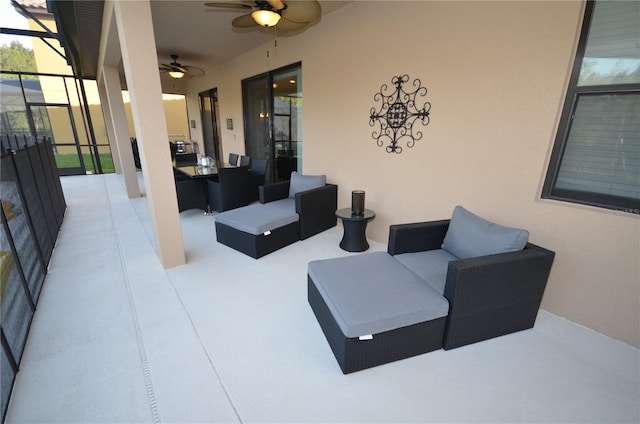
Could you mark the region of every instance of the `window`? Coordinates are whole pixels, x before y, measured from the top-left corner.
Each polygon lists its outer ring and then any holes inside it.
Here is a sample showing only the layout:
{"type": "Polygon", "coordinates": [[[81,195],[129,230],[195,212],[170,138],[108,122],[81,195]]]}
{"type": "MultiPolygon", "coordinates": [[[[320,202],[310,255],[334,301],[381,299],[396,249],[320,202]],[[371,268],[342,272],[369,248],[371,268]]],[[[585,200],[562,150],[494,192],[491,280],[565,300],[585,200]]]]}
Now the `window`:
{"type": "Polygon", "coordinates": [[[543,190],[542,197],[624,211],[640,215],[640,24],[640,1],[623,1],[599,0],[587,2],[581,34],[573,70],[543,190]]]}

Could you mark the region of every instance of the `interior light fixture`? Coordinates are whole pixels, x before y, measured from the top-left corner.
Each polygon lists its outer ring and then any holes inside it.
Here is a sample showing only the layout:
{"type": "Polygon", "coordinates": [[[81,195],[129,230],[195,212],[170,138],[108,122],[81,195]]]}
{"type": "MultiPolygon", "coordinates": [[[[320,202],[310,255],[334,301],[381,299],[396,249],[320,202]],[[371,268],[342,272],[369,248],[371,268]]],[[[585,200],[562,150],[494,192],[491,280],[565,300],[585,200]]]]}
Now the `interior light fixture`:
{"type": "Polygon", "coordinates": [[[184,77],[185,75],[185,73],[179,70],[173,70],[168,72],[168,73],[172,78],[176,79],[180,79],[184,77]]]}
{"type": "Polygon", "coordinates": [[[262,26],[267,27],[271,27],[276,25],[279,21],[281,17],[280,14],[272,10],[266,9],[257,9],[259,10],[254,10],[251,14],[256,23],[262,26]]]}

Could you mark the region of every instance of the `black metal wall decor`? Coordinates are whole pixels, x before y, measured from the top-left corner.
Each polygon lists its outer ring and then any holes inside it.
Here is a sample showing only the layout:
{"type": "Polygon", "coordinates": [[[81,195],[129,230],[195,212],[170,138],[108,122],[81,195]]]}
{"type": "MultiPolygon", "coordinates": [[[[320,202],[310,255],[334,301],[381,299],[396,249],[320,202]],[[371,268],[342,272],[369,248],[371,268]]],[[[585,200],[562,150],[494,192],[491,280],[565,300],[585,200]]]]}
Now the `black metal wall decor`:
{"type": "Polygon", "coordinates": [[[407,147],[412,148],[417,140],[422,139],[422,131],[414,131],[413,125],[418,120],[424,125],[428,125],[430,121],[429,115],[431,107],[430,102],[425,102],[419,110],[416,97],[425,97],[427,93],[426,87],[421,86],[421,81],[416,78],[413,82],[414,91],[408,91],[402,86],[410,80],[407,74],[399,76],[392,77],[392,84],[396,87],[390,94],[386,83],[382,85],[379,92],[374,95],[374,101],[382,103],[378,109],[372,107],[370,111],[370,119],[369,123],[370,127],[379,126],[371,133],[380,148],[387,143],[386,149],[387,153],[402,153],[400,142],[406,140],[407,147]]]}

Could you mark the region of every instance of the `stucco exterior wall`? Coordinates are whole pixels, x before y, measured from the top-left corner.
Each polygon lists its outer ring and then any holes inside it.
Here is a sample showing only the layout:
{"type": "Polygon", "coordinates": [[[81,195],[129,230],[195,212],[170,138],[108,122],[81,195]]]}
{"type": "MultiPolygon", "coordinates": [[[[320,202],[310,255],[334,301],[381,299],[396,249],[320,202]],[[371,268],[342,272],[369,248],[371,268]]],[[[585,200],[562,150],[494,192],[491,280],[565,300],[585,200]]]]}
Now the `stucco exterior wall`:
{"type": "Polygon", "coordinates": [[[368,237],[386,243],[389,224],[448,218],[457,203],[497,223],[528,228],[530,241],[555,251],[557,255],[543,301],[544,309],[636,347],[640,346],[640,221],[639,216],[613,212],[609,210],[539,199],[581,26],[584,3],[576,1],[418,2],[374,2],[358,1],[322,18],[320,23],[293,37],[282,37],[268,60],[265,56],[266,45],[208,72],[204,78],[191,80],[186,87],[191,120],[197,115],[197,92],[218,87],[221,119],[234,118],[234,131],[222,130],[224,151],[244,152],[240,80],[301,60],[304,102],[303,133],[303,173],[326,173],[330,182],[339,184],[339,207],[349,207],[351,189],[366,190],[366,206],[376,211],[378,217],[368,225],[368,237]],[[404,74],[420,79],[429,92],[425,100],[432,103],[430,124],[422,128],[423,138],[399,155],[386,153],[372,138],[368,112],[375,106],[374,95],[395,76],[404,74]]]}

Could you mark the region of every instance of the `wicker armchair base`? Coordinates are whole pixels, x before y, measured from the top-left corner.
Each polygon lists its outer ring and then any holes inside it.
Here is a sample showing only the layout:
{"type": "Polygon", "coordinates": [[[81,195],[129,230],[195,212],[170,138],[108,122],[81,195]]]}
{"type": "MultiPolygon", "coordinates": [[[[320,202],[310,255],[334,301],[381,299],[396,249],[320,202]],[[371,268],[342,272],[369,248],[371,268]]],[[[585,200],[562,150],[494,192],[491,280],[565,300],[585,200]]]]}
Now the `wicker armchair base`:
{"type": "Polygon", "coordinates": [[[300,240],[298,221],[272,230],[269,235],[260,234],[256,235],[250,234],[224,224],[217,222],[215,224],[217,241],[225,245],[243,253],[253,258],[257,259],[293,243],[300,240]]]}
{"type": "MultiPolygon", "coordinates": [[[[401,272],[377,256],[373,264],[361,259],[371,253],[336,259],[343,262],[318,275],[318,265],[310,262],[308,278],[308,300],[344,373],[350,372],[442,348],[447,350],[533,328],[555,256],[554,252],[530,243],[520,250],[491,253],[460,259],[452,254],[443,255],[439,252],[449,231],[451,219],[395,225],[390,227],[387,253],[432,288],[443,286],[443,291],[436,290],[438,298],[448,303],[447,315],[441,318],[437,303],[427,306],[433,314],[409,322],[424,321],[403,328],[400,323],[387,326],[380,325],[380,330],[396,327],[400,328],[374,335],[371,340],[349,339],[342,332],[343,327],[352,336],[361,334],[360,329],[354,330],[350,323],[357,325],[369,324],[362,314],[363,310],[378,310],[380,305],[389,305],[404,312],[406,304],[370,303],[370,299],[377,299],[376,294],[383,293],[384,301],[392,298],[386,294],[413,287],[399,285],[401,272]],[[341,279],[346,273],[356,276],[367,276],[368,286],[344,286],[341,279]],[[328,278],[331,284],[316,280],[328,278]],[[352,322],[346,324],[344,317],[350,317],[352,322]],[[388,283],[380,288],[380,282],[388,283]],[[393,274],[383,274],[383,270],[393,274]]],[[[387,310],[378,316],[384,319],[390,315],[387,310]]],[[[410,292],[410,298],[414,298],[417,292],[410,292]]],[[[478,225],[487,227],[481,221],[478,225]]]]}
{"type": "Polygon", "coordinates": [[[357,338],[349,338],[344,335],[310,276],[308,276],[308,301],[343,373],[346,374],[437,350],[441,348],[446,321],[446,317],[436,319],[377,334],[370,340],[361,340],[357,338]]]}

